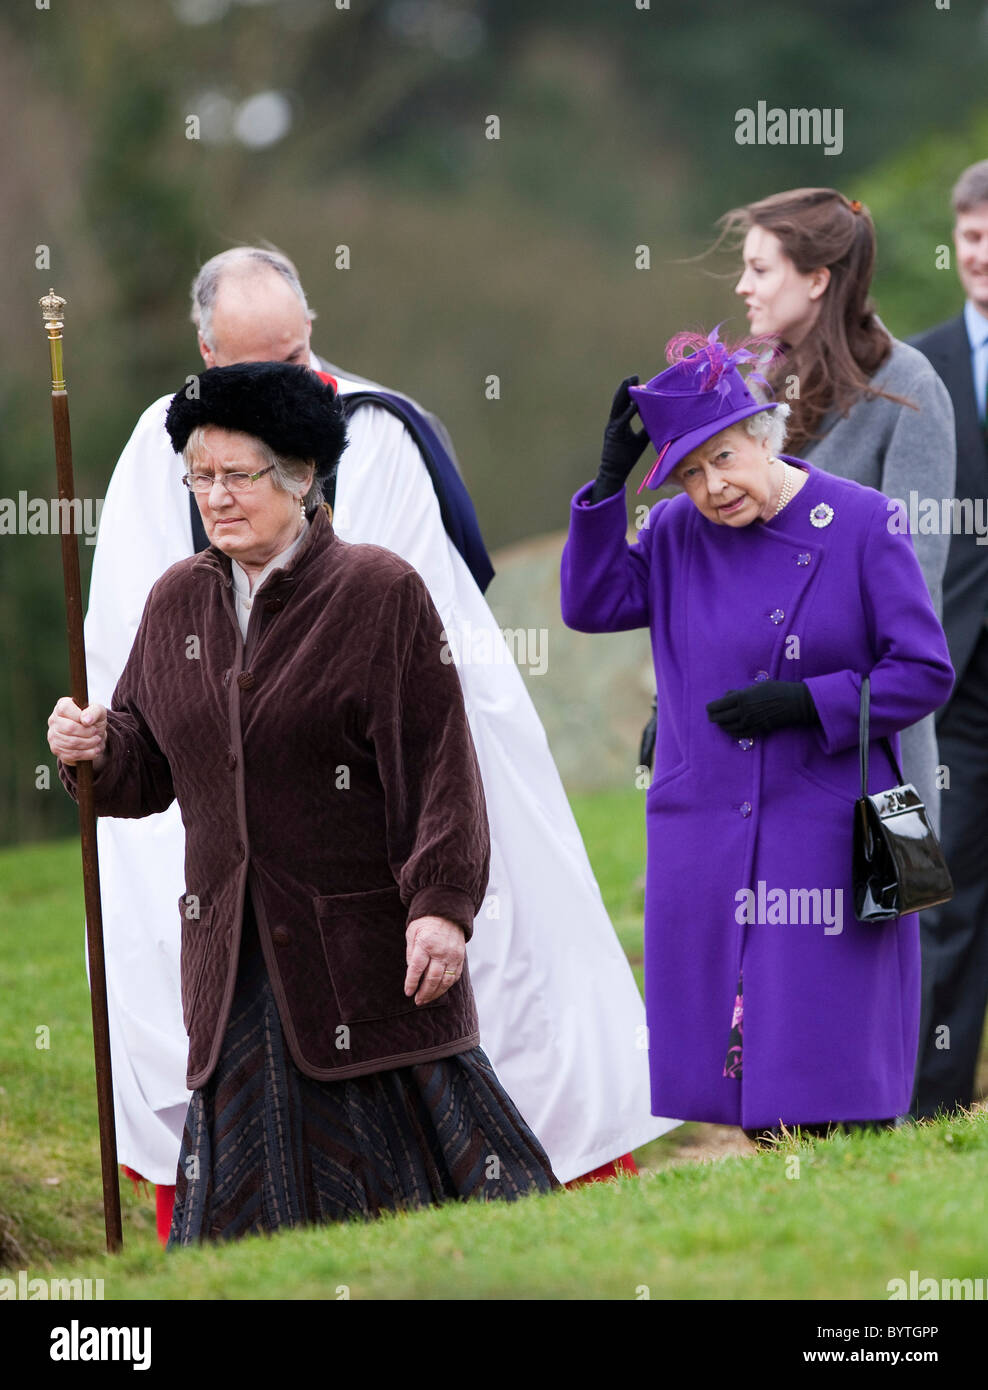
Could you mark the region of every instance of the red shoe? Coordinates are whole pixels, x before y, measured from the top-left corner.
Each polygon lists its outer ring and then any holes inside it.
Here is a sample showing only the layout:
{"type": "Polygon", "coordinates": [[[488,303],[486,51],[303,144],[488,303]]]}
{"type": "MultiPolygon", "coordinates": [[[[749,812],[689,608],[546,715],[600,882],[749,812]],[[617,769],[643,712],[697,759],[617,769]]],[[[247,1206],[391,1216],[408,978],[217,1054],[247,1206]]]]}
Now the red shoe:
{"type": "Polygon", "coordinates": [[[621,1173],[634,1176],[639,1173],[631,1154],[627,1153],[611,1162],[603,1165],[565,1184],[568,1189],[576,1188],[583,1185],[615,1178],[621,1173]]]}

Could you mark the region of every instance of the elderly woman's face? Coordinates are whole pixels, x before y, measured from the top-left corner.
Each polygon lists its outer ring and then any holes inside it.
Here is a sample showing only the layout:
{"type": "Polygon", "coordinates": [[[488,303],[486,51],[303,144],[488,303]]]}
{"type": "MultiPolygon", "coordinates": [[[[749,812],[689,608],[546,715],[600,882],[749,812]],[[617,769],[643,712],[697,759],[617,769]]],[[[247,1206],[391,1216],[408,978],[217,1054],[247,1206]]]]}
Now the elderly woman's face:
{"type": "Polygon", "coordinates": [[[683,459],[671,475],[671,480],[680,484],[703,515],[713,523],[737,528],[746,526],[757,520],[769,520],[774,514],[781,488],[783,468],[780,462],[772,462],[767,442],[753,438],[741,422],[728,428],[699,446],[683,459]]]}
{"type": "Polygon", "coordinates": [[[196,458],[187,462],[188,471],[212,475],[214,480],[210,491],[195,495],[209,541],[246,567],[261,568],[290,545],[299,534],[301,516],[300,495],[275,486],[270,472],[257,479],[245,490],[230,491],[219,481],[224,475],[232,473],[256,473],[266,466],[258,454],[250,435],[209,425],[202,432],[202,446],[196,458]]]}

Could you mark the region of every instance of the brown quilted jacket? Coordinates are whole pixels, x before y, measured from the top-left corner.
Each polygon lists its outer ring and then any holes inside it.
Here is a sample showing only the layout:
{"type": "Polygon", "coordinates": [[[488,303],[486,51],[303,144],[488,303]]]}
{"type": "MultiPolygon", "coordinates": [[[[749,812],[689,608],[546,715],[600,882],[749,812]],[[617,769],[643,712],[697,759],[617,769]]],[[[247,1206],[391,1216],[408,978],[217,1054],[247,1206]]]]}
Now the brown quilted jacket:
{"type": "MultiPolygon", "coordinates": [[[[308,535],[283,569],[273,572],[256,593],[245,644],[236,623],[229,558],[213,548],[171,567],[153,588],[108,716],[107,760],[93,780],[98,814],[135,818],[161,811],[177,796],[186,829],[186,892],[181,901],[183,1009],[189,1040],[188,1086],[201,1087],[215,1068],[234,990],[245,893],[249,883],[265,959],[291,1053],[303,1072],[317,1079],[342,1078],[454,1054],[479,1044],[477,1015],[467,972],[438,1001],[418,1008],[404,993],[406,923],[435,914],[459,923],[468,938],[488,884],[489,838],[483,789],[455,666],[443,661],[442,624],[421,578],[406,562],[381,547],[342,542],[322,507],[311,515],[308,535]]],[[[62,781],[74,793],[74,769],[62,767],[62,781]]]]}

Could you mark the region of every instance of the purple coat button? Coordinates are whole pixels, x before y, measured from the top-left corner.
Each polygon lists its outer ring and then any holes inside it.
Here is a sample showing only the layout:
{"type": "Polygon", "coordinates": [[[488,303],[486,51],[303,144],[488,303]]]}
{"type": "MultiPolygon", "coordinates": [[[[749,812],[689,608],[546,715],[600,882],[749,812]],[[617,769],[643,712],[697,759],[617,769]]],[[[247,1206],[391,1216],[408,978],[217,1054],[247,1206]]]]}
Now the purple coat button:
{"type": "Polygon", "coordinates": [[[743,750],[748,751],[754,744],[754,738],[750,737],[740,737],[737,741],[739,747],[743,750]]]}
{"type": "Polygon", "coordinates": [[[797,554],[796,558],[796,562],[798,566],[804,567],[810,564],[812,558],[810,554],[805,552],[797,554]]]}
{"type": "Polygon", "coordinates": [[[768,671],[760,670],[755,673],[754,680],[756,684],[770,679],[768,671]]]}
{"type": "Polygon", "coordinates": [[[770,619],[774,624],[778,624],[782,622],[785,616],[784,611],[776,607],[769,615],[770,619]]]}
{"type": "Polygon", "coordinates": [[[750,802],[745,801],[740,805],[739,810],[742,817],[747,818],[751,815],[752,807],[750,802]]]}

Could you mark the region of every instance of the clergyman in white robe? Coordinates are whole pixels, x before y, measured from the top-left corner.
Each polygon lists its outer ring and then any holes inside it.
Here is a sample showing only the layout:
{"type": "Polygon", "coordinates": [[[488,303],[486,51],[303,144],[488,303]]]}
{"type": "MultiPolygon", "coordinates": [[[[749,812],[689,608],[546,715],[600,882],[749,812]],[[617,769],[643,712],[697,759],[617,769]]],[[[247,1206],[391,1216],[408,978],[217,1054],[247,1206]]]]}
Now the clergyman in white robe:
{"type": "MultiPolygon", "coordinates": [[[[546,1149],[557,1177],[565,1183],[667,1132],[677,1121],[651,1116],[644,1007],[605,908],[536,710],[476,581],[444,529],[436,494],[419,451],[399,418],[373,405],[355,412],[337,479],[333,526],[344,541],[380,544],[399,554],[422,574],[442,619],[461,682],[486,794],[492,841],[491,883],[467,951],[484,1047],[502,1083],[546,1149]],[[493,659],[463,658],[483,646],[493,659]]],[[[140,820],[100,819],[98,835],[118,1152],[120,1161],[156,1184],[174,1184],[189,1093],[185,1086],[187,1043],[181,1006],[179,897],[184,891],[184,832],[177,803],[163,813],[140,820]]],[[[108,705],[129,653],[150,588],[169,566],[193,553],[188,491],[181,484],[184,462],[173,451],[163,424],[169,396],[144,412],[113,473],[101,513],[85,629],[91,699],[108,705]]],[[[368,385],[331,369],[344,395],[368,385]]]]}

